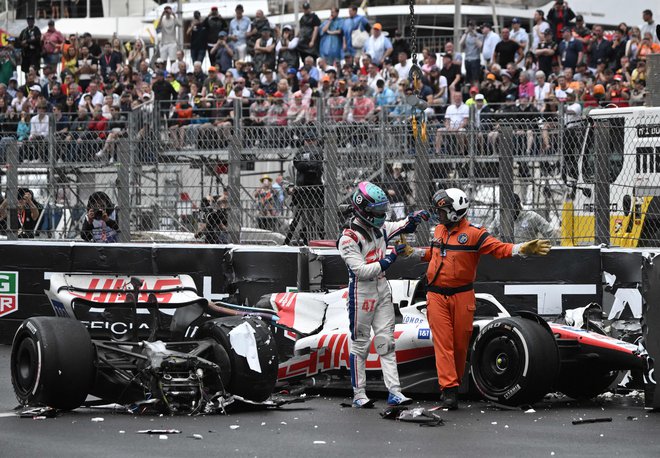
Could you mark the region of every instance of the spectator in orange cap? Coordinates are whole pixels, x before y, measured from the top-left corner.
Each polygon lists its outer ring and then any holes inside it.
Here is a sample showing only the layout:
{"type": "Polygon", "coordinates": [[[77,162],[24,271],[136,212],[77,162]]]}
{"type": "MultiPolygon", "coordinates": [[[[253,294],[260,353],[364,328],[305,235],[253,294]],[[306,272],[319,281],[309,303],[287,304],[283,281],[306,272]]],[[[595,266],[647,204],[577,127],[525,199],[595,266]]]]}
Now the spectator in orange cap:
{"type": "MultiPolygon", "coordinates": [[[[243,120],[244,126],[259,127],[264,127],[267,123],[267,118],[270,106],[266,92],[262,89],[258,89],[255,94],[255,98],[249,108],[249,117],[243,120]]],[[[259,146],[264,139],[264,130],[260,128],[258,129],[246,129],[246,139],[254,145],[252,146],[259,146]]]]}
{"type": "Polygon", "coordinates": [[[373,63],[381,67],[385,58],[390,56],[392,54],[393,50],[392,44],[388,37],[382,34],[382,25],[376,22],[372,28],[371,34],[365,43],[364,48],[365,53],[370,55],[373,63]]]}
{"type": "Polygon", "coordinates": [[[208,69],[208,77],[204,81],[202,87],[202,97],[206,97],[209,94],[213,94],[213,93],[217,87],[221,86],[221,81],[218,75],[217,70],[215,66],[210,66],[208,69]]]}
{"type": "Polygon", "coordinates": [[[599,106],[601,102],[605,97],[605,87],[601,84],[587,84],[586,89],[582,97],[582,101],[585,108],[591,108],[599,106]]]}

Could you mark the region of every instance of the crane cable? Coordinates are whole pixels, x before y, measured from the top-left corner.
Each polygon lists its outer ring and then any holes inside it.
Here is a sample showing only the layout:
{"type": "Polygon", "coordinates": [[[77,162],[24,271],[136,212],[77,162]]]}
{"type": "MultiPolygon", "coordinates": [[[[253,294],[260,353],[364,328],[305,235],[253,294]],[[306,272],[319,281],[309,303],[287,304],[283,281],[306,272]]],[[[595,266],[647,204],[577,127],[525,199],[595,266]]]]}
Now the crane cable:
{"type": "Polygon", "coordinates": [[[408,77],[412,88],[414,99],[407,102],[411,105],[411,120],[412,134],[415,139],[419,138],[423,142],[427,141],[426,121],[423,110],[420,106],[420,100],[419,95],[423,86],[422,78],[423,74],[421,69],[417,63],[416,19],[414,10],[415,4],[415,0],[409,0],[409,7],[410,11],[409,18],[409,24],[411,35],[411,51],[412,65],[408,77]]]}

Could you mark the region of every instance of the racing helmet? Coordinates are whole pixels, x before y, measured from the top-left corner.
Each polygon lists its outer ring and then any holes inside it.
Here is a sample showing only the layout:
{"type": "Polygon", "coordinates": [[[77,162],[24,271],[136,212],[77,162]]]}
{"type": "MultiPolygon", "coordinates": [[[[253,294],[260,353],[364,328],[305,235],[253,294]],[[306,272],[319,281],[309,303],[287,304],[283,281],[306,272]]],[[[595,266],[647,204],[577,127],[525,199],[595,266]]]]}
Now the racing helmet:
{"type": "Polygon", "coordinates": [[[457,188],[449,188],[436,191],[433,197],[433,204],[436,211],[443,210],[446,212],[447,218],[451,223],[455,223],[461,220],[466,215],[469,205],[469,201],[465,192],[457,188]]]}
{"type": "Polygon", "coordinates": [[[364,181],[359,183],[351,199],[351,203],[353,208],[353,213],[361,220],[365,222],[369,225],[376,228],[381,228],[385,221],[389,208],[389,201],[385,192],[379,187],[373,183],[364,181]]]}

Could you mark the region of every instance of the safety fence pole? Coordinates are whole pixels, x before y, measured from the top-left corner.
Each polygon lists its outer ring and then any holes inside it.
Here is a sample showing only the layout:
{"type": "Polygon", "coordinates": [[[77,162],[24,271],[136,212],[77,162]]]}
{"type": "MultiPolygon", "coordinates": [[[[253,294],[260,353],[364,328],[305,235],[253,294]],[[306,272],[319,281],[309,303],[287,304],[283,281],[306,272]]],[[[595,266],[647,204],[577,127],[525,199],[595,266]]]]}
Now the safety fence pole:
{"type": "MultiPolygon", "coordinates": [[[[229,160],[228,193],[230,209],[228,216],[228,230],[231,243],[240,243],[240,237],[242,217],[242,211],[240,198],[241,188],[241,136],[242,132],[241,127],[240,116],[235,116],[234,121],[234,128],[229,140],[229,160]]],[[[238,99],[234,99],[234,113],[242,113],[242,102],[238,99]]]]}
{"type": "Polygon", "coordinates": [[[558,139],[559,145],[558,147],[560,163],[559,164],[559,170],[564,177],[566,173],[565,154],[566,154],[565,149],[567,145],[565,145],[566,126],[565,119],[565,106],[563,102],[558,103],[558,130],[559,135],[558,139]]]}
{"type": "Polygon", "coordinates": [[[58,178],[56,175],[56,169],[58,158],[56,130],[56,119],[51,113],[48,117],[48,133],[46,138],[48,143],[47,148],[47,156],[46,161],[48,165],[47,176],[47,182],[45,186],[46,196],[45,208],[42,210],[43,214],[40,218],[48,220],[46,226],[50,232],[47,236],[55,237],[54,228],[52,225],[53,220],[52,215],[57,194],[58,182],[58,178]]]}
{"type": "Polygon", "coordinates": [[[7,170],[6,174],[7,186],[5,197],[8,203],[7,208],[7,215],[6,219],[7,225],[7,236],[8,240],[17,240],[18,221],[17,210],[18,178],[19,152],[18,142],[14,140],[8,143],[6,152],[7,162],[7,170]]]}
{"type": "Polygon", "coordinates": [[[501,240],[510,243],[514,242],[514,229],[513,206],[510,204],[514,202],[514,163],[512,149],[506,146],[513,145],[514,139],[514,135],[513,128],[509,123],[501,127],[501,135],[498,139],[497,150],[501,152],[499,162],[500,198],[500,206],[499,206],[501,230],[501,240]]]}
{"type": "Polygon", "coordinates": [[[337,238],[338,224],[337,216],[338,212],[338,193],[339,189],[338,178],[338,151],[336,126],[328,124],[323,122],[323,115],[326,109],[323,99],[319,99],[319,103],[317,113],[317,122],[319,137],[323,139],[323,149],[325,154],[323,171],[324,193],[324,233],[326,239],[333,239],[337,238]]]}
{"type": "Polygon", "coordinates": [[[130,182],[130,139],[123,138],[118,141],[119,145],[117,152],[119,162],[117,172],[117,203],[119,210],[118,222],[119,228],[118,241],[124,243],[131,241],[131,224],[132,212],[130,182]]]}
{"type": "Polygon", "coordinates": [[[595,172],[594,197],[595,227],[595,243],[609,245],[610,241],[609,206],[610,199],[609,176],[609,150],[611,130],[609,120],[605,119],[596,121],[595,130],[595,172]]]}
{"type": "Polygon", "coordinates": [[[477,124],[477,116],[476,107],[474,104],[469,107],[469,119],[467,128],[468,142],[469,168],[468,174],[469,182],[469,186],[468,184],[469,191],[473,191],[475,180],[475,169],[476,147],[476,136],[478,128],[477,124]]]}

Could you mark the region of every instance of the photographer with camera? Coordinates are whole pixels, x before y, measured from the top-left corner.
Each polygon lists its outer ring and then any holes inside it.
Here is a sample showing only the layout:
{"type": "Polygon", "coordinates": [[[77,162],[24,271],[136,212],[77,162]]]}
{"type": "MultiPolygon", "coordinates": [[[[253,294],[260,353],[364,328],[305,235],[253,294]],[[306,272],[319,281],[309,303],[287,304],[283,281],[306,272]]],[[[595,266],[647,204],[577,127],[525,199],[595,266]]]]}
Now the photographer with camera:
{"type": "Polygon", "coordinates": [[[219,71],[223,74],[233,67],[233,61],[234,51],[227,40],[227,32],[223,30],[219,32],[218,38],[216,43],[210,51],[210,55],[215,56],[216,67],[219,67],[219,71]]]}
{"type": "Polygon", "coordinates": [[[202,199],[202,211],[197,233],[194,238],[203,239],[206,244],[229,244],[228,221],[229,204],[227,191],[225,190],[222,195],[209,196],[202,199]]]}
{"type": "MultiPolygon", "coordinates": [[[[43,209],[42,205],[35,201],[33,193],[29,188],[19,188],[17,195],[17,215],[19,226],[17,236],[19,239],[30,238],[34,238],[36,226],[39,221],[39,217],[43,209]]],[[[8,200],[8,196],[0,204],[0,222],[4,221],[4,228],[10,227],[7,218],[9,217],[8,200]]]]}
{"type": "Polygon", "coordinates": [[[108,195],[103,192],[99,191],[94,193],[89,197],[87,207],[87,212],[82,225],[81,234],[82,239],[89,242],[104,243],[116,243],[118,239],[119,226],[116,220],[116,212],[113,204],[108,195]]]}

